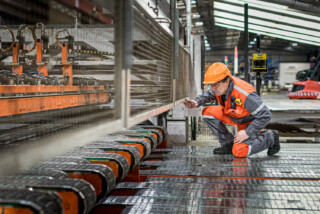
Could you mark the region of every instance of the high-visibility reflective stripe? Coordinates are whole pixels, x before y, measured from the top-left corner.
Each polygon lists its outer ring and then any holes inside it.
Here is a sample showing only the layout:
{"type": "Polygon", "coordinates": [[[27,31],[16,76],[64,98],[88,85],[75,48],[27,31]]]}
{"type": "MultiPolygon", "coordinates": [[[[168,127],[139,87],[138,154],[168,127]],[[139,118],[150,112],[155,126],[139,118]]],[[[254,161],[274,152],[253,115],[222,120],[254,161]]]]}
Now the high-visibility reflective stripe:
{"type": "Polygon", "coordinates": [[[234,88],[246,96],[250,95],[248,94],[250,93],[248,93],[239,87],[235,85],[234,84],[234,88]]]}
{"type": "Polygon", "coordinates": [[[214,116],[203,115],[202,118],[213,119],[218,119],[214,117],[212,117],[214,116]]]}
{"type": "Polygon", "coordinates": [[[250,155],[252,147],[252,145],[248,145],[249,147],[249,149],[247,155],[248,157],[250,155]]]}
{"type": "Polygon", "coordinates": [[[257,114],[265,105],[263,102],[255,111],[250,114],[254,115],[257,114]]]}

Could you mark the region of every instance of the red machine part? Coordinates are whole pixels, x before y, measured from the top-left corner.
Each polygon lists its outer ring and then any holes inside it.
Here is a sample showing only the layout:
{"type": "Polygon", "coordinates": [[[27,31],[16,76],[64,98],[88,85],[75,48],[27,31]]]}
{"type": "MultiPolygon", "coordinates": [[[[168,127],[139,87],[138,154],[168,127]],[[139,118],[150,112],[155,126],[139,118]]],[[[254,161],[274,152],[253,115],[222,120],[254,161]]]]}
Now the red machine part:
{"type": "Polygon", "coordinates": [[[320,99],[320,82],[316,81],[309,80],[307,81],[298,81],[293,83],[293,91],[288,93],[288,97],[291,99],[320,99]]]}

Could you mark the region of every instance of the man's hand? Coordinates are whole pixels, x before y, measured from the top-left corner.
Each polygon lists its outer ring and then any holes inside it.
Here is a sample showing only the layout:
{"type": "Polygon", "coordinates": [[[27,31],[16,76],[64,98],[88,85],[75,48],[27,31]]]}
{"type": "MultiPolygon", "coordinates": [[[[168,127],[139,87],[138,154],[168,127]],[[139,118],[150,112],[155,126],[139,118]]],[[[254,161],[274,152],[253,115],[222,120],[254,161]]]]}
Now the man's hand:
{"type": "Polygon", "coordinates": [[[250,137],[246,134],[245,130],[242,130],[238,132],[234,138],[234,143],[238,143],[237,144],[241,143],[249,138],[250,137]]]}
{"type": "Polygon", "coordinates": [[[195,108],[199,105],[198,104],[195,100],[191,100],[185,99],[184,103],[186,107],[190,109],[195,108]]]}

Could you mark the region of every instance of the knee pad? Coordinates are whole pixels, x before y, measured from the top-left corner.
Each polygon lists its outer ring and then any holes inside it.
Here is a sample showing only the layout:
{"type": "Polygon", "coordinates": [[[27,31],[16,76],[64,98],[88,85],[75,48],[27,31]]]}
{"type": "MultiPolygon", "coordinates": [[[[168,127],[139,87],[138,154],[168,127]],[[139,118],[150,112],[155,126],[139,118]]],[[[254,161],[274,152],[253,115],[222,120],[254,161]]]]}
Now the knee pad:
{"type": "Polygon", "coordinates": [[[246,157],[248,154],[249,148],[248,144],[242,143],[236,144],[236,142],[233,146],[232,152],[235,157],[242,158],[246,157]]]}

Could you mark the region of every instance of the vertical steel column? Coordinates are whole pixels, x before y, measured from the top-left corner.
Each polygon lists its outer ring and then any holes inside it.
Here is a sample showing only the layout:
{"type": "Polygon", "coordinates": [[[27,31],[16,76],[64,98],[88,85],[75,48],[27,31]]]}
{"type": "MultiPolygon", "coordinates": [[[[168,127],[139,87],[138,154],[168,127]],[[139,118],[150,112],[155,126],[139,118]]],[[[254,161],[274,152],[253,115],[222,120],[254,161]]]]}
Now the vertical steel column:
{"type": "Polygon", "coordinates": [[[205,70],[205,47],[204,36],[201,36],[201,89],[204,89],[204,83],[203,85],[204,80],[205,70]]]}
{"type": "Polygon", "coordinates": [[[249,69],[248,54],[248,42],[249,38],[248,27],[248,3],[244,4],[244,38],[244,52],[245,68],[244,73],[245,71],[245,81],[249,82],[250,83],[249,69]]]}
{"type": "MultiPolygon", "coordinates": [[[[261,77],[261,72],[259,71],[257,71],[256,76],[256,90],[258,95],[260,96],[260,91],[262,78],[261,77]]],[[[257,53],[260,53],[260,35],[258,35],[257,38],[257,53]]]]}
{"type": "Polygon", "coordinates": [[[191,0],[187,0],[185,1],[186,5],[186,19],[187,23],[185,24],[187,24],[186,29],[186,45],[189,46],[190,46],[190,41],[191,37],[190,39],[191,31],[191,0]]]}
{"type": "Polygon", "coordinates": [[[196,131],[197,133],[196,124],[196,117],[191,117],[191,140],[196,140],[196,131]]]}
{"type": "Polygon", "coordinates": [[[131,71],[133,47],[132,43],[133,19],[133,0],[119,0],[115,2],[115,12],[116,10],[115,19],[115,24],[116,28],[115,31],[116,51],[116,62],[115,67],[116,71],[115,76],[115,84],[116,88],[115,93],[115,117],[122,120],[123,126],[127,128],[128,124],[128,119],[130,116],[130,75],[131,71]]]}
{"type": "Polygon", "coordinates": [[[170,17],[171,21],[170,28],[173,32],[174,26],[175,13],[176,7],[176,0],[170,0],[170,17]]]}
{"type": "Polygon", "coordinates": [[[257,38],[257,53],[260,53],[260,49],[261,51],[260,46],[260,39],[261,37],[258,33],[257,38]]]}
{"type": "Polygon", "coordinates": [[[176,0],[171,0],[172,5],[174,8],[172,10],[174,14],[172,14],[173,16],[172,24],[173,22],[172,28],[174,36],[173,41],[173,62],[172,70],[173,68],[173,73],[172,78],[173,76],[173,82],[172,86],[173,88],[172,93],[173,91],[172,99],[174,103],[176,100],[176,79],[180,78],[179,77],[179,63],[180,59],[179,52],[179,12],[176,7],[176,0]]]}

